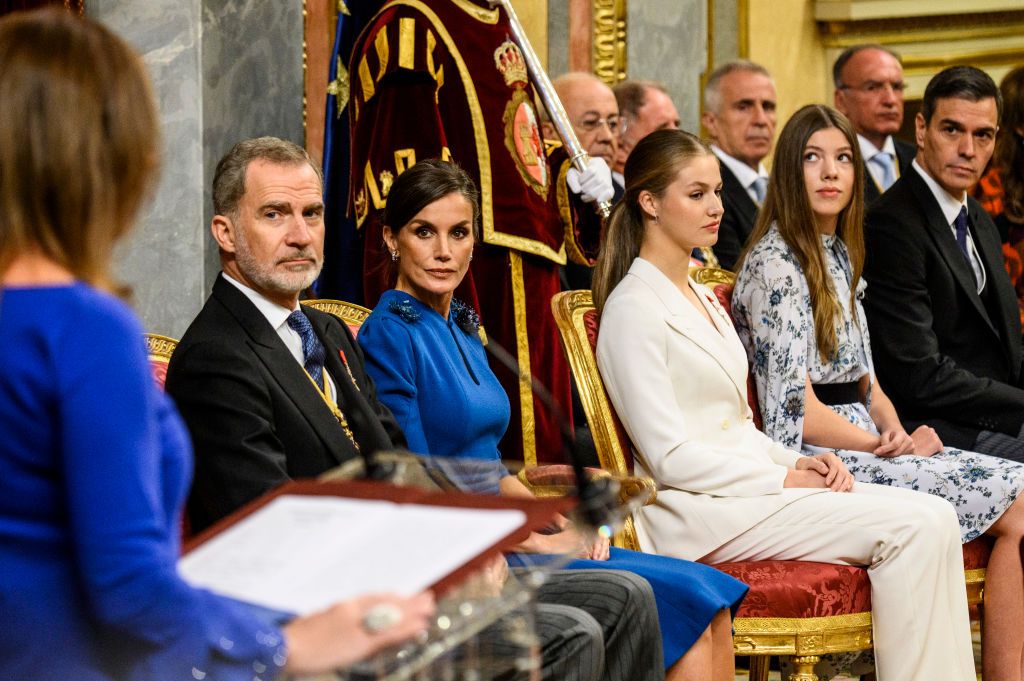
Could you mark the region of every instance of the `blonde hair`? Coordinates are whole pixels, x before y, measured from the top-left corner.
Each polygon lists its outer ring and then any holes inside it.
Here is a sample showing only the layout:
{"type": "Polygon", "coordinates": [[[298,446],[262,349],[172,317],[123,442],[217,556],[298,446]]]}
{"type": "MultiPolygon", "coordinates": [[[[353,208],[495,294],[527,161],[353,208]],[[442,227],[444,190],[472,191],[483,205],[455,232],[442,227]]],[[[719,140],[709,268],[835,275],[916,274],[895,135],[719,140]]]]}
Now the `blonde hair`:
{"type": "Polygon", "coordinates": [[[647,191],[659,198],[663,196],[666,189],[677,177],[681,169],[695,158],[712,154],[711,149],[692,134],[678,129],[664,129],[653,132],[642,139],[630,153],[624,168],[625,190],[622,198],[613,209],[607,224],[600,255],[595,266],[592,287],[595,306],[600,314],[612,290],[624,278],[632,263],[639,254],[644,235],[644,213],[639,204],[640,192],[647,191]]]}
{"type": "Polygon", "coordinates": [[[865,254],[863,234],[863,161],[855,133],[847,118],[835,109],[821,105],[807,105],[792,116],[780,134],[775,153],[767,194],[753,231],[736,267],[739,272],[749,252],[767,233],[773,225],[777,226],[780,235],[793,252],[803,272],[809,288],[817,348],[823,361],[828,361],[837,351],[837,325],[842,317],[842,311],[827,270],[825,255],[807,190],[803,167],[803,156],[810,137],[820,129],[837,128],[845,137],[851,149],[855,174],[850,203],[839,213],[836,234],[845,242],[852,269],[850,308],[854,311],[857,286],[862,273],[865,254]]]}
{"type": "Polygon", "coordinates": [[[112,244],[129,230],[157,167],[158,120],[148,81],[140,59],[127,44],[99,23],[53,8],[35,11],[13,13],[0,20],[0,273],[4,272],[19,253],[35,248],[85,282],[107,289],[115,288],[108,273],[112,244]]]}

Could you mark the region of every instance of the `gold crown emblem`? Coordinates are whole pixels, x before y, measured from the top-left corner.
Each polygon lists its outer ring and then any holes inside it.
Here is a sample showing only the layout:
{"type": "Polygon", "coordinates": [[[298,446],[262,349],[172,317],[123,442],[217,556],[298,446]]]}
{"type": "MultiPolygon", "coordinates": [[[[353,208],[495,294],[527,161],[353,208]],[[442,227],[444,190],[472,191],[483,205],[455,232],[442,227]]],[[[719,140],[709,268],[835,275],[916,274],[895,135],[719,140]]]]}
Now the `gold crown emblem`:
{"type": "Polygon", "coordinates": [[[525,86],[528,81],[527,67],[522,53],[517,45],[512,40],[507,40],[496,49],[494,56],[496,67],[502,73],[506,85],[511,86],[520,85],[525,86]]]}

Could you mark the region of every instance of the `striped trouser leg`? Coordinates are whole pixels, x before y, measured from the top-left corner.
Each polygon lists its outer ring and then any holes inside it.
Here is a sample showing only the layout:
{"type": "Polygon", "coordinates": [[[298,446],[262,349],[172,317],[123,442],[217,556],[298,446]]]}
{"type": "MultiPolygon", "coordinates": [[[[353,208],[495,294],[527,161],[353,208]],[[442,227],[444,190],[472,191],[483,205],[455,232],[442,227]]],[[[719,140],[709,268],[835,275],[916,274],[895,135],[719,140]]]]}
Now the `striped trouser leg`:
{"type": "MultiPolygon", "coordinates": [[[[600,678],[610,681],[659,681],[664,679],[664,671],[660,632],[653,592],[646,580],[634,574],[615,570],[573,570],[554,573],[538,593],[538,601],[577,608],[592,617],[600,626],[604,647],[604,671],[600,678]]],[[[574,678],[570,676],[548,676],[544,678],[574,678]]],[[[541,634],[538,616],[538,633],[541,634]]]]}

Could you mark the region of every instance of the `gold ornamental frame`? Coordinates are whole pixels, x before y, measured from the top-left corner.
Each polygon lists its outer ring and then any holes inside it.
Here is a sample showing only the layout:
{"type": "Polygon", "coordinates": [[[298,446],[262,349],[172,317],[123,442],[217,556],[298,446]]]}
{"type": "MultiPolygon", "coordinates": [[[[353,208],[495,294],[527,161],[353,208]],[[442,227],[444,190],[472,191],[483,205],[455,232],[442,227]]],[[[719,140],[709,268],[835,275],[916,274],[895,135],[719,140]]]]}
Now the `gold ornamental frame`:
{"type": "Polygon", "coordinates": [[[627,77],[627,0],[591,0],[592,34],[592,72],[611,87],[627,77]]]}

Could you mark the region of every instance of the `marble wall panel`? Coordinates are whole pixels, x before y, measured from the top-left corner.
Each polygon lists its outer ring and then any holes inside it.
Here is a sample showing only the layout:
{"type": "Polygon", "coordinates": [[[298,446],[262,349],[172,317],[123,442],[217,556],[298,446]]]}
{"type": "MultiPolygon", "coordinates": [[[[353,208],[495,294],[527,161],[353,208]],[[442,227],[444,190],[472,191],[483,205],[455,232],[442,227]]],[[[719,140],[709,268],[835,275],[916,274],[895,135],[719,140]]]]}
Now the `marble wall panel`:
{"type": "MultiPolygon", "coordinates": [[[[217,162],[237,141],[270,134],[304,145],[303,108],[302,38],[304,29],[302,0],[203,0],[202,16],[203,160],[204,190],[202,201],[204,231],[213,215],[210,187],[217,162]]],[[[205,279],[209,285],[220,268],[216,246],[211,237],[206,235],[205,279]]],[[[323,112],[310,112],[322,116],[323,112]]]]}
{"type": "Polygon", "coordinates": [[[124,0],[91,0],[87,4],[88,13],[111,28],[133,45],[142,55],[152,80],[162,122],[162,164],[159,179],[132,235],[120,245],[115,257],[118,275],[134,289],[134,304],[147,330],[179,337],[196,313],[203,300],[203,235],[200,229],[202,218],[202,97],[200,81],[200,0],[151,0],[141,3],[124,0]]]}
{"type": "Polygon", "coordinates": [[[569,21],[569,0],[549,2],[548,7],[547,54],[547,69],[550,76],[555,77],[569,71],[569,37],[568,33],[569,21]]]}
{"type": "Polygon", "coordinates": [[[135,306],[149,331],[180,337],[202,305],[219,265],[215,246],[207,230],[212,211],[209,196],[213,170],[218,159],[236,140],[270,133],[303,144],[302,77],[303,0],[146,0],[89,0],[86,11],[127,39],[142,54],[151,76],[161,116],[163,157],[160,179],[133,235],[120,246],[116,255],[118,275],[133,287],[135,306]]]}
{"type": "Polygon", "coordinates": [[[630,0],[627,6],[627,54],[628,74],[630,78],[655,80],[665,84],[679,111],[683,128],[690,131],[698,131],[700,110],[699,96],[701,75],[705,69],[707,58],[706,33],[706,0],[630,0]]]}

